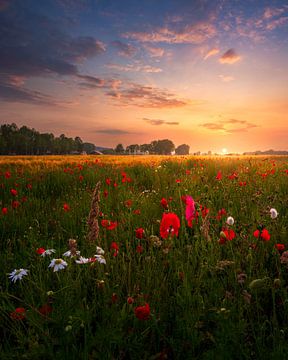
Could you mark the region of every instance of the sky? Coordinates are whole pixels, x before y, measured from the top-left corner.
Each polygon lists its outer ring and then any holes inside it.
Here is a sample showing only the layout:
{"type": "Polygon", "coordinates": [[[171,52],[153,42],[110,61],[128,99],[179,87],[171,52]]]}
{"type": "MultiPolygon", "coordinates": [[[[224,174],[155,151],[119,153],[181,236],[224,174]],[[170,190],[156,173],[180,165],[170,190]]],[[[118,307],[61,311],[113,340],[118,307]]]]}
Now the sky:
{"type": "Polygon", "coordinates": [[[0,124],[15,122],[19,127],[25,125],[42,132],[51,132],[58,136],[63,133],[69,137],[80,136],[83,141],[91,142],[98,146],[114,147],[120,142],[124,145],[149,143],[158,139],[171,139],[176,147],[184,143],[190,145],[190,152],[204,151],[221,152],[225,148],[229,152],[239,152],[261,150],[288,150],[288,0],[66,0],[0,0],[0,124]]]}

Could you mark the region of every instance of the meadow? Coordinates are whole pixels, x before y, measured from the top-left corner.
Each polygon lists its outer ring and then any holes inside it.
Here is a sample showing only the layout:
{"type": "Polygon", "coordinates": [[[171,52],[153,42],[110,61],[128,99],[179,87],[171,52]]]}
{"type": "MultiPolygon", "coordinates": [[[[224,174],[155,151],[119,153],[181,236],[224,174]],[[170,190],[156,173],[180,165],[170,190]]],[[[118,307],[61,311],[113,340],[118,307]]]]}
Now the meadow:
{"type": "Polygon", "coordinates": [[[0,271],[0,359],[6,359],[277,359],[288,358],[288,157],[224,157],[96,156],[53,156],[48,157],[1,157],[0,162],[0,235],[1,262],[0,271]]]}

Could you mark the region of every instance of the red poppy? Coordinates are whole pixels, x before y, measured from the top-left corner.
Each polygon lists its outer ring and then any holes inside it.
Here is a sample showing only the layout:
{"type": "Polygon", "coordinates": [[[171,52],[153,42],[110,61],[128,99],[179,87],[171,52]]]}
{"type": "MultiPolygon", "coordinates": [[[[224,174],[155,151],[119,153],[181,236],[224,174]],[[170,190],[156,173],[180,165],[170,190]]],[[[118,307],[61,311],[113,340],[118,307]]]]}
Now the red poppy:
{"type": "Polygon", "coordinates": [[[275,248],[279,251],[284,251],[285,249],[285,245],[280,243],[277,243],[275,246],[275,248]]]}
{"type": "Polygon", "coordinates": [[[106,182],[107,185],[110,185],[112,180],[110,178],[106,178],[105,182],[106,182]]]}
{"type": "Polygon", "coordinates": [[[143,228],[137,228],[135,232],[136,232],[136,238],[141,239],[142,239],[144,235],[144,231],[145,232],[143,228]]]}
{"type": "Polygon", "coordinates": [[[231,180],[237,179],[238,178],[238,174],[235,172],[232,173],[232,174],[227,177],[231,180]]]}
{"type": "Polygon", "coordinates": [[[115,293],[113,293],[111,297],[111,300],[114,305],[118,300],[118,295],[115,293]]]}
{"type": "Polygon", "coordinates": [[[128,208],[130,208],[132,205],[132,201],[130,198],[128,201],[127,199],[124,203],[124,205],[128,208]]]}
{"type": "Polygon", "coordinates": [[[141,245],[137,245],[136,250],[137,253],[141,254],[143,251],[143,247],[141,245]]]}
{"type": "Polygon", "coordinates": [[[108,190],[104,190],[103,194],[105,198],[108,196],[108,190]]]}
{"type": "Polygon", "coordinates": [[[20,206],[20,202],[16,200],[12,201],[12,208],[15,209],[19,207],[20,206]]]}
{"type": "Polygon", "coordinates": [[[110,250],[112,253],[115,258],[117,256],[119,251],[119,247],[117,243],[116,242],[112,242],[110,246],[110,250]]]}
{"type": "Polygon", "coordinates": [[[227,214],[226,210],[223,208],[219,210],[217,214],[216,218],[218,221],[222,219],[221,218],[227,214]]]}
{"type": "Polygon", "coordinates": [[[11,173],[8,171],[6,171],[5,174],[5,178],[7,179],[11,177],[11,173]]]}
{"type": "Polygon", "coordinates": [[[264,229],[261,230],[261,231],[257,229],[258,230],[254,231],[253,236],[256,238],[260,238],[264,241],[269,241],[271,237],[271,236],[268,231],[268,230],[264,228],[264,229]]]}
{"type": "Polygon", "coordinates": [[[140,209],[136,209],[132,212],[136,215],[140,215],[141,214],[141,210],[140,209]]]}
{"type": "Polygon", "coordinates": [[[43,248],[38,248],[36,251],[36,253],[40,255],[44,253],[45,251],[45,249],[43,248]]]}
{"type": "Polygon", "coordinates": [[[180,225],[180,221],[178,217],[175,213],[163,213],[162,219],[160,225],[160,234],[163,239],[166,239],[169,235],[174,236],[174,235],[178,236],[180,225]]]}
{"type": "Polygon", "coordinates": [[[26,186],[27,189],[30,190],[32,189],[32,184],[28,183],[26,186]]]}
{"type": "Polygon", "coordinates": [[[79,175],[79,178],[78,178],[80,182],[82,182],[84,178],[82,175],[79,175]]]}
{"type": "Polygon", "coordinates": [[[130,297],[130,295],[127,299],[127,303],[130,305],[134,303],[134,301],[133,297],[130,297]]]}
{"type": "Polygon", "coordinates": [[[221,171],[218,171],[217,175],[216,176],[216,180],[221,180],[222,179],[222,175],[221,171]]]}
{"type": "Polygon", "coordinates": [[[220,234],[219,244],[224,244],[227,242],[225,241],[230,241],[234,239],[236,235],[234,231],[231,229],[223,229],[220,234]]]}
{"type": "Polygon", "coordinates": [[[150,307],[148,303],[144,303],[146,304],[143,306],[139,306],[135,308],[134,312],[136,317],[140,320],[148,320],[150,316],[150,307]]]}
{"type": "Polygon", "coordinates": [[[17,196],[18,193],[16,189],[11,189],[10,192],[12,196],[17,196]]]}
{"type": "Polygon", "coordinates": [[[18,308],[17,308],[12,312],[10,314],[10,318],[14,320],[23,320],[25,318],[26,314],[26,310],[24,308],[20,307],[18,308]]]}
{"type": "Polygon", "coordinates": [[[8,213],[8,208],[4,207],[3,209],[2,207],[2,214],[5,215],[8,213]]]}
{"type": "Polygon", "coordinates": [[[118,224],[117,221],[113,221],[115,222],[106,219],[102,219],[104,220],[101,220],[101,225],[108,230],[112,230],[116,228],[118,224]]]}
{"type": "Polygon", "coordinates": [[[63,208],[65,212],[71,211],[70,210],[70,206],[66,203],[64,203],[63,208]]]}
{"type": "Polygon", "coordinates": [[[49,315],[52,311],[53,310],[51,306],[49,304],[45,304],[41,307],[40,307],[38,311],[44,316],[45,316],[49,315]]]}
{"type": "Polygon", "coordinates": [[[161,201],[161,206],[165,209],[169,208],[168,207],[168,200],[167,202],[166,198],[162,198],[161,201]]]}

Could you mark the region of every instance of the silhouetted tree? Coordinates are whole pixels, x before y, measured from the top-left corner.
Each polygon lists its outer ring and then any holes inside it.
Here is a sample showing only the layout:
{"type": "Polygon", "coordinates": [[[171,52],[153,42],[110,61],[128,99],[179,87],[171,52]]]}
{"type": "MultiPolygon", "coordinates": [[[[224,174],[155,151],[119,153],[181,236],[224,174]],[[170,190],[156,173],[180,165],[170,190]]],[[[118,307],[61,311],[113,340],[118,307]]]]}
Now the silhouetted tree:
{"type": "Polygon", "coordinates": [[[117,145],[115,149],[115,152],[119,154],[120,153],[124,153],[124,148],[122,144],[121,143],[117,145]]]}
{"type": "Polygon", "coordinates": [[[188,155],[189,153],[190,148],[189,145],[185,144],[181,144],[183,145],[179,145],[175,150],[175,154],[178,155],[188,155]]]}

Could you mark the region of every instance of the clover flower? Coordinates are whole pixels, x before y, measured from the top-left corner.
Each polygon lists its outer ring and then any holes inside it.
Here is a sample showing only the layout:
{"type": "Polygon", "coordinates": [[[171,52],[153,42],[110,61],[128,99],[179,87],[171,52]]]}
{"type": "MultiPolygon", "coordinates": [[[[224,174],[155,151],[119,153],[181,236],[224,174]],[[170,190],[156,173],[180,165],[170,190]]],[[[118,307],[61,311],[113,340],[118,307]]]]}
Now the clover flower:
{"type": "Polygon", "coordinates": [[[272,219],[273,219],[277,218],[278,214],[277,210],[275,208],[271,208],[270,211],[270,215],[272,219]]]}

